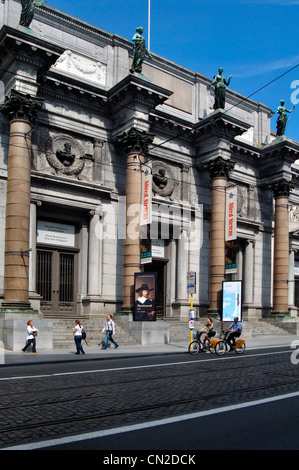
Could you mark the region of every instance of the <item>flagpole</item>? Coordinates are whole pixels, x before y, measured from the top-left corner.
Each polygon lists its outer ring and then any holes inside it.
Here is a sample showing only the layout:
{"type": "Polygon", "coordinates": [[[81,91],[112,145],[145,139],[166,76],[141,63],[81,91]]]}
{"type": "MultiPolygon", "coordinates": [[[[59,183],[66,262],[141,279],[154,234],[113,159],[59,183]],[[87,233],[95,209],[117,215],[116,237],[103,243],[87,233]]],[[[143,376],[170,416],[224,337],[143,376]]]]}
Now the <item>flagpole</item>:
{"type": "Polygon", "coordinates": [[[150,29],[151,25],[151,0],[148,0],[148,46],[148,50],[150,50],[150,37],[151,33],[150,29]]]}

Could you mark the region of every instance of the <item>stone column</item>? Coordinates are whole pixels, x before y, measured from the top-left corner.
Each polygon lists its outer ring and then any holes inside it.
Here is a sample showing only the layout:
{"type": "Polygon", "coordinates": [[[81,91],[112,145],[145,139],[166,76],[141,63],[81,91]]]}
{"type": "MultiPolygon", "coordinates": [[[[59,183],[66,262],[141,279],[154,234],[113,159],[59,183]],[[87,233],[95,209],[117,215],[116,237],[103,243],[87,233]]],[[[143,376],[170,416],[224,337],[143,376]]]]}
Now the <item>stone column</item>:
{"type": "Polygon", "coordinates": [[[30,208],[30,237],[29,242],[30,246],[29,267],[29,291],[34,294],[36,294],[36,266],[37,258],[36,247],[37,239],[36,241],[37,235],[37,216],[36,218],[37,211],[37,203],[31,201],[30,208]]]}
{"type": "Polygon", "coordinates": [[[139,218],[141,201],[141,166],[148,148],[149,144],[151,144],[154,136],[144,131],[141,131],[133,127],[129,131],[125,132],[118,138],[116,143],[125,150],[127,159],[126,164],[126,234],[124,244],[124,260],[123,283],[123,311],[133,311],[134,303],[134,274],[141,271],[140,264],[139,218]]]}
{"type": "Polygon", "coordinates": [[[187,282],[188,260],[188,252],[186,244],[187,244],[187,231],[183,228],[181,236],[178,240],[177,247],[177,262],[176,285],[176,301],[186,301],[188,296],[187,291],[187,282]]]}
{"type": "Polygon", "coordinates": [[[98,299],[102,292],[102,248],[103,238],[101,234],[102,226],[100,220],[100,214],[94,211],[90,211],[89,237],[88,252],[88,297],[94,300],[98,299]]]}
{"type": "Polygon", "coordinates": [[[281,181],[276,182],[271,185],[275,200],[275,216],[274,239],[274,264],[273,287],[273,308],[272,315],[277,316],[283,316],[288,315],[288,288],[289,266],[289,231],[288,208],[288,204],[289,194],[292,187],[291,183],[283,178],[281,181]]]}
{"type": "Polygon", "coordinates": [[[43,101],[13,90],[7,98],[1,110],[10,118],[10,132],[7,183],[6,213],[5,254],[4,299],[2,307],[15,310],[25,310],[30,309],[29,294],[29,246],[30,234],[29,230],[30,222],[30,200],[31,178],[31,137],[32,125],[43,101]]]}
{"type": "Polygon", "coordinates": [[[209,306],[208,313],[213,315],[221,313],[222,283],[225,279],[225,212],[226,190],[227,180],[229,173],[235,166],[231,161],[218,157],[205,165],[205,169],[210,173],[212,181],[211,208],[210,237],[210,260],[209,283],[209,306]]]}
{"type": "Polygon", "coordinates": [[[295,277],[294,273],[295,267],[295,250],[291,248],[290,247],[289,258],[289,289],[288,298],[289,298],[288,302],[290,307],[292,308],[294,307],[295,295],[295,277]]]}
{"type": "Polygon", "coordinates": [[[100,139],[94,139],[94,156],[93,173],[93,177],[94,181],[98,181],[103,183],[104,179],[103,162],[103,149],[105,145],[104,141],[100,139]]]}
{"type": "Polygon", "coordinates": [[[245,267],[244,278],[243,288],[244,296],[244,304],[253,304],[254,280],[254,247],[255,243],[254,240],[250,240],[248,239],[245,244],[244,263],[245,267]]]}

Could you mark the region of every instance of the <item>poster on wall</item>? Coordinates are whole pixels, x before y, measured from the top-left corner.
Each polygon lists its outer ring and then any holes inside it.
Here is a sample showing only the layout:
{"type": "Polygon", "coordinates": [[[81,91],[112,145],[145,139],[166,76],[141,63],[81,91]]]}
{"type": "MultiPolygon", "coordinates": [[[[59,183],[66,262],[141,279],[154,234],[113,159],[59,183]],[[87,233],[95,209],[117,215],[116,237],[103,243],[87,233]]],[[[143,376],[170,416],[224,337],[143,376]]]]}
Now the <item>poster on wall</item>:
{"type": "Polygon", "coordinates": [[[230,241],[226,241],[225,244],[225,274],[236,274],[237,272],[237,261],[238,247],[237,242],[236,244],[234,240],[230,241]]]}
{"type": "Polygon", "coordinates": [[[134,304],[134,315],[133,317],[134,321],[156,321],[156,273],[135,273],[134,278],[135,306],[134,304]]]}
{"type": "Polygon", "coordinates": [[[152,261],[152,245],[150,235],[150,225],[139,226],[140,246],[140,263],[143,264],[151,263],[152,261]]]}
{"type": "Polygon", "coordinates": [[[223,289],[222,312],[222,321],[233,321],[235,317],[238,317],[241,322],[242,320],[242,281],[223,281],[223,289]]]}

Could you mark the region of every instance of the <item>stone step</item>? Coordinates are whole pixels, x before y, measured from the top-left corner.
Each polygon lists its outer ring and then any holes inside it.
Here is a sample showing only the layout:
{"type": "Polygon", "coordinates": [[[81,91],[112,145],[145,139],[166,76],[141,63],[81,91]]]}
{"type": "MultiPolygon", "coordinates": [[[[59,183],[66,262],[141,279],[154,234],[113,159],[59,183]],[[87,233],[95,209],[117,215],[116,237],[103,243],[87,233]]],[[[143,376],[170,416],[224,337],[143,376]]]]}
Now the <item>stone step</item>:
{"type": "MultiPolygon", "coordinates": [[[[53,347],[56,349],[68,349],[74,347],[74,337],[72,329],[75,324],[75,319],[53,319],[53,347]]],[[[82,324],[86,332],[87,336],[86,340],[89,347],[97,347],[103,343],[101,342],[105,339],[105,335],[101,333],[106,321],[106,317],[104,315],[102,318],[90,319],[85,318],[82,324]]],[[[118,343],[125,345],[130,345],[137,344],[136,340],[129,335],[121,326],[116,323],[116,334],[115,338],[118,343]]]]}
{"type": "MultiPolygon", "coordinates": [[[[288,327],[288,325],[281,322],[274,324],[266,319],[262,320],[252,321],[243,321],[243,328],[242,337],[247,338],[251,338],[265,336],[277,336],[294,335],[294,330],[288,327]]],[[[178,342],[185,341],[191,337],[189,328],[188,330],[188,325],[186,321],[180,322],[176,321],[169,322],[170,326],[170,342],[173,343],[178,342]]],[[[203,328],[204,321],[196,321],[195,324],[195,330],[203,328]]],[[[217,336],[219,336],[221,329],[221,323],[216,321],[216,326],[217,336]]],[[[226,323],[223,327],[224,328],[228,327],[230,323],[226,323]]],[[[277,321],[273,320],[275,322],[277,321]]]]}
{"type": "MultiPolygon", "coordinates": [[[[288,324],[281,328],[281,322],[273,322],[265,320],[247,321],[243,321],[243,330],[242,337],[247,338],[251,338],[265,336],[282,336],[295,334],[293,329],[288,330],[288,324]]],[[[56,319],[53,319],[53,348],[74,348],[74,342],[72,328],[75,324],[75,319],[56,319]]],[[[101,332],[105,324],[106,316],[89,319],[85,318],[82,322],[87,334],[87,342],[89,347],[98,347],[104,339],[104,335],[101,332]]],[[[165,321],[169,326],[169,343],[189,342],[191,338],[191,331],[189,327],[188,321],[184,320],[180,321],[165,321]]],[[[116,317],[114,318],[116,325],[116,340],[119,344],[128,345],[139,344],[136,340],[130,333],[128,324],[130,320],[126,317],[116,317]]],[[[200,329],[206,323],[203,321],[195,321],[195,330],[200,329]]],[[[217,337],[221,330],[221,322],[216,322],[217,337]]],[[[156,320],[160,322],[163,329],[164,320],[156,320]]],[[[228,323],[222,326],[229,326],[228,323]]]]}

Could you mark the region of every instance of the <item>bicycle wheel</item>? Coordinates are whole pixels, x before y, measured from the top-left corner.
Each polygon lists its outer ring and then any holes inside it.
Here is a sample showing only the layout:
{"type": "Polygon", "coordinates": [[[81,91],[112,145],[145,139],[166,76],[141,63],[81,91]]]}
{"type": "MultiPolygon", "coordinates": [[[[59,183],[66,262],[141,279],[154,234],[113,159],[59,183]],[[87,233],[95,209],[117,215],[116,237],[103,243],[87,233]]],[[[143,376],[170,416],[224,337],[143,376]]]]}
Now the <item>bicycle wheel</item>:
{"type": "Polygon", "coordinates": [[[245,342],[239,347],[235,347],[235,349],[234,349],[237,354],[241,354],[244,353],[246,347],[245,342]]]}
{"type": "Polygon", "coordinates": [[[190,343],[188,348],[188,352],[193,355],[199,354],[198,353],[200,350],[201,349],[200,344],[198,341],[194,341],[190,343]]]}
{"type": "Polygon", "coordinates": [[[216,355],[221,356],[223,356],[226,352],[227,351],[225,342],[221,340],[215,345],[215,351],[216,355]]]}

